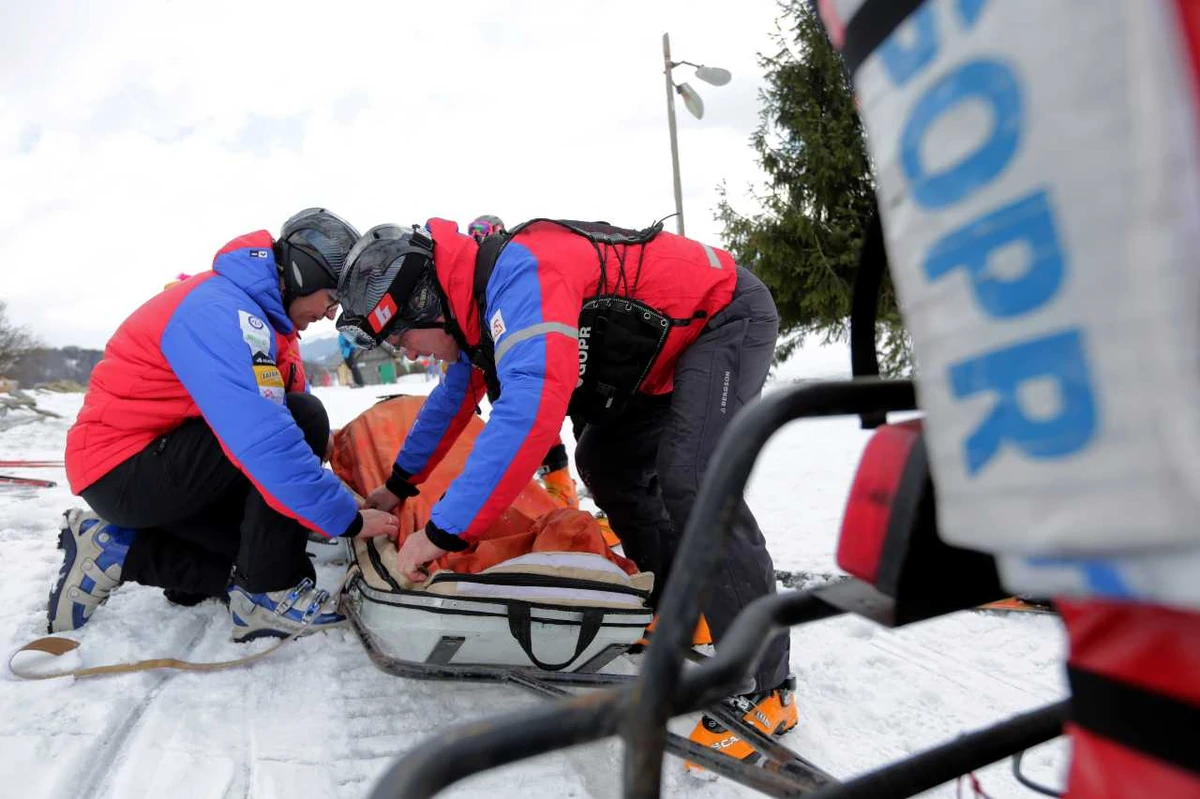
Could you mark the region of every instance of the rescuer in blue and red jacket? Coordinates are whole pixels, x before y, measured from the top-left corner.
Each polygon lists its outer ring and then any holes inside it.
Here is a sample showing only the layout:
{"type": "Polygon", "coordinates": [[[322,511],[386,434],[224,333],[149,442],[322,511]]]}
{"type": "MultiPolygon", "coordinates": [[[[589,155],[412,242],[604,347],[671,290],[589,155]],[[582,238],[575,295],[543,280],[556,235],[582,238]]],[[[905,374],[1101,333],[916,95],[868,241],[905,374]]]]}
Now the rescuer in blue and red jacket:
{"type": "MultiPolygon", "coordinates": [[[[606,512],[629,557],[656,576],[655,601],[665,583],[707,462],[734,412],[760,394],[774,354],[779,318],[769,291],[753,273],[737,266],[727,252],[654,228],[636,232],[605,224],[538,219],[478,242],[447,220],[431,219],[423,229],[381,225],[367,232],[351,251],[339,287],[343,311],[337,326],[366,348],[388,339],[411,359],[430,355],[450,364],[442,383],[430,394],[398,454],[391,477],[368,497],[368,506],[390,509],[415,492],[463,429],[485,391],[494,397],[490,419],[477,439],[461,474],[434,506],[427,529],[407,537],[397,561],[408,578],[421,583],[425,564],[448,551],[464,549],[506,509],[535,473],[569,415],[580,430],[575,462],[597,505],[606,512]]],[[[760,529],[743,501],[721,570],[702,608],[717,644],[743,606],[774,590],[774,568],[760,529]]],[[[767,645],[750,703],[759,710],[771,705],[769,733],[792,728],[796,718],[789,691],[787,638],[780,636],[767,645]]]]}
{"type": "Polygon", "coordinates": [[[325,209],[308,209],[287,220],[277,241],[265,230],[235,238],[217,253],[211,270],[173,285],[138,308],[117,330],[92,374],[82,409],[67,436],[66,469],[72,491],[83,498],[94,513],[71,510],[59,538],[66,560],[50,598],[49,619],[52,633],[81,627],[117,584],[129,581],[163,587],[171,600],[191,605],[208,596],[229,597],[235,640],[316,630],[340,621],[326,593],[315,588],[315,574],[305,550],[309,530],[328,536],[396,534],[395,518],[377,511],[359,511],[354,498],[324,466],[331,426],[320,401],[306,392],[303,374],[286,366],[299,359],[294,333],[337,312],[337,279],[358,232],[325,209]]]}
{"type": "MultiPolygon", "coordinates": [[[[577,490],[569,469],[569,462],[565,446],[560,437],[552,445],[545,456],[537,472],[543,486],[564,507],[579,508],[579,500],[577,490]]],[[[504,223],[498,216],[486,214],[476,217],[467,227],[467,233],[478,243],[482,243],[488,236],[507,233],[504,223]]]]}

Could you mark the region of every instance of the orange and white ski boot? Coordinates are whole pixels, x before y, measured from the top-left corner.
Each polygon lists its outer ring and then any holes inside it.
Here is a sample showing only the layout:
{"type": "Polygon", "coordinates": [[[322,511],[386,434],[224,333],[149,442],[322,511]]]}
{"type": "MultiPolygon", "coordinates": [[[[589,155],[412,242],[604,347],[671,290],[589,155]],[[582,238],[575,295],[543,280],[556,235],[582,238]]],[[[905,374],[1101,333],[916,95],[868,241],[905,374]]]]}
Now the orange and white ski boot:
{"type": "MultiPolygon", "coordinates": [[[[709,646],[713,644],[712,636],[706,620],[702,613],[693,632],[692,647],[709,646]]],[[[658,618],[657,613],[645,630],[642,638],[633,645],[631,651],[636,653],[648,646],[657,623],[658,618]]]]}
{"type": "Polygon", "coordinates": [[[621,545],[621,541],[612,529],[607,517],[602,513],[596,514],[596,520],[602,531],[604,537],[605,543],[610,549],[621,545]]]}
{"type": "MultiPolygon", "coordinates": [[[[772,690],[744,696],[737,696],[723,701],[730,707],[744,714],[742,719],[768,735],[781,736],[798,725],[798,714],[795,702],[796,677],[790,674],[783,684],[772,690]]],[[[689,737],[692,741],[747,763],[756,763],[761,757],[760,753],[736,735],[705,714],[696,725],[689,737]]],[[[684,764],[688,771],[699,772],[705,769],[689,761],[684,764]]]]}

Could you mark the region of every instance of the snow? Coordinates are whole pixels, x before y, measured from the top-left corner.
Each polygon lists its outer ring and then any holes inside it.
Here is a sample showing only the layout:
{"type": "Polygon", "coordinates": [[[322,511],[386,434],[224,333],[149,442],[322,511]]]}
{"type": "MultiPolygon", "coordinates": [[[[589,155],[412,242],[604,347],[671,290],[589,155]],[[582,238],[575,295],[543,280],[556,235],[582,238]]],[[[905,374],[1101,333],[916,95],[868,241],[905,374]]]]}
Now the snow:
{"type": "MultiPolygon", "coordinates": [[[[209,673],[160,671],[78,680],[22,681],[0,671],[0,794],[17,785],[25,797],[257,797],[364,797],[394,758],[449,727],[544,702],[513,687],[414,681],[387,676],[370,664],[352,631],[341,629],[293,642],[253,666],[209,673]]],[[[800,725],[783,741],[836,776],[848,777],[1065,696],[1063,628],[1054,616],[962,614],[891,631],[857,618],[840,618],[792,629],[792,666],[799,679],[800,725]]],[[[779,432],[761,454],[747,494],[780,569],[835,571],[833,553],[849,483],[868,435],[850,418],[795,422],[779,432]]],[[[0,489],[0,652],[6,654],[44,633],[46,598],[62,559],[56,547],[61,512],[74,504],[61,469],[5,469],[9,473],[58,480],[53,489],[0,489]]],[[[125,584],[74,638],[83,643],[76,656],[87,665],[163,656],[206,661],[238,658],[270,643],[232,644],[227,612],[213,601],[187,609],[167,604],[158,589],[125,584]]],[[[455,797],[618,797],[621,749],[610,740],[556,753],[467,779],[443,794],[455,797]]],[[[39,406],[65,417],[27,424],[0,434],[0,459],[61,460],[66,431],[82,403],[79,395],[37,393],[39,406]]],[[[317,388],[336,427],[389,393],[426,393],[434,386],[422,376],[407,376],[394,386],[317,388]]],[[[795,381],[847,375],[846,348],[809,346],[777,370],[768,391],[795,381]]],[[[687,775],[677,760],[668,757],[664,793],[674,796],[736,797],[759,795],[725,780],[687,775]]],[[[1068,748],[1061,739],[1033,750],[1025,758],[1026,773],[1043,783],[1061,786],[1068,748]]],[[[1002,762],[977,774],[991,797],[1028,797],[1002,762]]],[[[338,567],[324,563],[318,569],[323,586],[333,588],[340,578],[338,567]]],[[[687,735],[695,717],[674,720],[672,729],[687,735]]],[[[925,795],[953,798],[953,783],[925,795]]]]}

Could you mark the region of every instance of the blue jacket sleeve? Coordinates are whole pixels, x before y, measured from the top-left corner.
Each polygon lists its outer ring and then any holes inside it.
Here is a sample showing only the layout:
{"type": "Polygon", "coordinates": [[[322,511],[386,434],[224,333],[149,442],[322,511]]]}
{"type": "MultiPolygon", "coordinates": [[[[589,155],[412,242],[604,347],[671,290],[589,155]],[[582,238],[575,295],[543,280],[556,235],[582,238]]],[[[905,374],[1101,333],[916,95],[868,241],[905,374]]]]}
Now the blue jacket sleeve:
{"type": "Polygon", "coordinates": [[[332,538],[346,532],[357,516],[357,503],[333,473],[323,468],[286,406],[283,380],[273,359],[278,347],[257,306],[247,300],[241,303],[200,288],[180,304],[164,329],[160,343],[163,354],[234,464],[243,471],[273,508],[332,538]],[[268,335],[255,335],[265,327],[268,335]]]}
{"type": "Polygon", "coordinates": [[[447,368],[445,378],[430,394],[422,406],[408,434],[396,459],[394,475],[415,484],[422,482],[441,460],[457,438],[474,412],[483,392],[482,375],[477,372],[465,354],[460,354],[459,358],[447,368]]]}
{"type": "Polygon", "coordinates": [[[537,259],[521,244],[509,243],[498,260],[487,290],[486,321],[490,330],[501,331],[495,339],[497,371],[502,393],[493,407],[488,423],[477,439],[462,473],[432,510],[431,522],[439,531],[471,540],[487,529],[529,483],[549,448],[556,442],[578,377],[578,318],[582,300],[560,281],[540,276],[537,259]]]}

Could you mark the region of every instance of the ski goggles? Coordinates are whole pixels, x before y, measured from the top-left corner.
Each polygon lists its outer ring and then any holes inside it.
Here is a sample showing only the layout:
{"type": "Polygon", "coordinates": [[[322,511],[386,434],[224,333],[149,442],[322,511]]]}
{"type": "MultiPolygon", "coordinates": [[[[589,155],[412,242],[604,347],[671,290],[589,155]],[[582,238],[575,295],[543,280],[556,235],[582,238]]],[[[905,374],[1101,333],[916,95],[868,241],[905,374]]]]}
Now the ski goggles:
{"type": "Polygon", "coordinates": [[[494,225],[490,223],[477,221],[469,224],[467,229],[469,235],[478,241],[492,234],[495,229],[494,225]]]}

